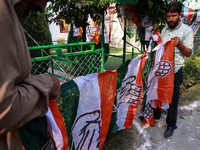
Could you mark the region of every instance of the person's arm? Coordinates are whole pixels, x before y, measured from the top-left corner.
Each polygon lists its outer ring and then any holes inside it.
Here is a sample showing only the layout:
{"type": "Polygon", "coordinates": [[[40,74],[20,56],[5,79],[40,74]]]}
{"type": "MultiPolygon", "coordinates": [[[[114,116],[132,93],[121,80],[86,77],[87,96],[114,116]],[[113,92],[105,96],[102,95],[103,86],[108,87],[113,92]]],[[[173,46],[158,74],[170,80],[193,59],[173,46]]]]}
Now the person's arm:
{"type": "Polygon", "coordinates": [[[12,82],[4,82],[0,89],[0,135],[4,134],[8,132],[16,129],[22,126],[29,121],[37,117],[45,115],[48,109],[48,102],[50,94],[52,99],[57,97],[59,93],[59,89],[60,89],[58,84],[52,83],[54,82],[48,74],[41,74],[43,75],[30,76],[25,79],[20,83],[12,86],[12,82]],[[56,89],[55,91],[52,89],[56,89]]]}
{"type": "MultiPolygon", "coordinates": [[[[177,47],[184,56],[189,57],[192,55],[192,49],[186,47],[181,41],[178,37],[175,37],[170,39],[173,40],[174,40],[175,46],[177,46],[177,47]]],[[[193,42],[192,40],[191,42],[193,42]]]]}
{"type": "Polygon", "coordinates": [[[194,35],[193,30],[189,27],[185,27],[184,29],[185,33],[182,34],[185,35],[183,40],[182,41],[177,37],[172,38],[172,40],[176,41],[175,42],[175,46],[177,46],[177,47],[184,56],[189,57],[192,55],[193,49],[193,43],[194,37],[193,37],[194,35]]]}
{"type": "Polygon", "coordinates": [[[53,77],[47,74],[38,75],[30,76],[31,66],[29,53],[27,43],[14,9],[12,5],[6,0],[1,0],[0,3],[0,46],[1,44],[0,51],[0,136],[6,134],[7,132],[15,130],[21,127],[29,121],[37,117],[45,115],[48,109],[48,101],[58,96],[60,88],[60,83],[56,77],[53,77]]]}

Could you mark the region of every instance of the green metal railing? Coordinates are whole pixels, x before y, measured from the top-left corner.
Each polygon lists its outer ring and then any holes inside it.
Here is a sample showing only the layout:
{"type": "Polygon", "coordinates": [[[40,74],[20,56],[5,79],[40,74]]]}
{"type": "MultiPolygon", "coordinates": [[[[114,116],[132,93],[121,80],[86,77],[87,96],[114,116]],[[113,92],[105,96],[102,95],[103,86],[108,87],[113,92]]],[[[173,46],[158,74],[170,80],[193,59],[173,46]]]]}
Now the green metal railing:
{"type": "Polygon", "coordinates": [[[40,51],[40,57],[32,58],[31,57],[32,65],[32,74],[36,74],[47,73],[51,74],[57,77],[63,82],[71,80],[76,77],[78,76],[85,75],[92,73],[102,72],[105,71],[104,66],[104,49],[95,49],[95,42],[85,42],[83,43],[72,43],[68,44],[50,45],[41,46],[29,47],[30,52],[31,51],[40,51]],[[76,51],[73,49],[76,48],[76,51]]]}

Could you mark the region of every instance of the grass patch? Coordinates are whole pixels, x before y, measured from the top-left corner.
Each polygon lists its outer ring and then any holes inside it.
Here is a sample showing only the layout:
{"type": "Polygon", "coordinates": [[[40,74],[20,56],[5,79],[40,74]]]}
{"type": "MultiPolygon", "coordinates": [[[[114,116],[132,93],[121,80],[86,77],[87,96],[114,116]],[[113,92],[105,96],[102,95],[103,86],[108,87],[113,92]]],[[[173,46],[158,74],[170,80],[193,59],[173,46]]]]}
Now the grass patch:
{"type": "Polygon", "coordinates": [[[180,106],[187,105],[193,103],[195,101],[200,100],[200,83],[197,83],[197,84],[189,88],[185,91],[182,93],[181,93],[179,102],[180,106]]]}
{"type": "MultiPolygon", "coordinates": [[[[123,58],[116,57],[110,56],[109,56],[105,64],[105,69],[107,70],[111,70],[111,71],[119,68],[120,66],[120,64],[121,66],[123,62],[123,58]]],[[[112,55],[123,56],[123,49],[121,48],[110,47],[110,53],[108,53],[112,55]]],[[[126,52],[125,61],[132,59],[132,50],[127,49],[126,52]]],[[[138,56],[140,54],[134,54],[134,58],[138,56]]],[[[137,50],[136,52],[138,52],[137,50]]]]}

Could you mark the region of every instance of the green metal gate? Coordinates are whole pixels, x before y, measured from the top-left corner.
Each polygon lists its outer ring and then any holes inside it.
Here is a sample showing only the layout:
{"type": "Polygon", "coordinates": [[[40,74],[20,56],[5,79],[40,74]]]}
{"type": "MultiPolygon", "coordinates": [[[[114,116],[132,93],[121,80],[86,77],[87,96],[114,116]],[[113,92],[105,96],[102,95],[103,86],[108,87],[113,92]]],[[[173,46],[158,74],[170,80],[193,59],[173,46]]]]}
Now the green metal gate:
{"type": "Polygon", "coordinates": [[[63,82],[69,81],[78,76],[85,75],[92,73],[97,73],[105,71],[104,66],[104,49],[95,49],[95,42],[85,42],[83,43],[72,43],[68,44],[50,45],[41,46],[29,47],[29,50],[32,51],[39,50],[41,54],[41,56],[36,58],[31,58],[32,64],[32,74],[35,75],[35,74],[48,73],[53,75],[57,77],[63,82]],[[75,47],[79,49],[79,51],[73,52],[73,51],[74,46],[75,47]],[[85,50],[85,47],[90,47],[90,48],[85,50]],[[47,54],[47,50],[51,52],[47,54]]]}

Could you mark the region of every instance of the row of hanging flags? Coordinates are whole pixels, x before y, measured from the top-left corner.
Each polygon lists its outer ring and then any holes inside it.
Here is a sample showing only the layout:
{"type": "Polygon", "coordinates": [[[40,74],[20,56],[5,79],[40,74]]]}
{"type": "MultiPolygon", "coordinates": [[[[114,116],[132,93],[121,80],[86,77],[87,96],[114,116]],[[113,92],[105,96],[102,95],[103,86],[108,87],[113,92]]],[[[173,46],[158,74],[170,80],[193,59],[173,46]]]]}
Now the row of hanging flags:
{"type": "Polygon", "coordinates": [[[193,30],[194,34],[196,34],[199,28],[200,24],[200,10],[194,10],[186,6],[183,6],[182,9],[183,17],[182,15],[183,23],[184,23],[190,26],[193,30]]]}
{"type": "MultiPolygon", "coordinates": [[[[134,24],[140,29],[139,33],[140,39],[140,41],[149,41],[149,39],[153,33],[152,28],[153,30],[153,23],[150,17],[148,16],[137,16],[135,10],[134,10],[132,5],[130,4],[123,4],[119,6],[122,8],[122,10],[120,10],[120,14],[123,15],[123,9],[123,7],[125,11],[128,11],[132,13],[133,14],[127,13],[129,14],[127,17],[127,18],[129,22],[127,23],[129,28],[129,26],[132,26],[128,24],[134,24]],[[132,19],[133,18],[135,19],[132,19]],[[142,35],[144,36],[141,36],[142,35]]],[[[182,21],[193,29],[194,35],[195,36],[199,28],[200,24],[200,11],[199,9],[195,9],[195,10],[184,5],[182,7],[182,21]]],[[[174,0],[172,1],[176,2],[176,0],[174,0]]],[[[150,3],[150,0],[149,1],[150,3]]]]}
{"type": "MultiPolygon", "coordinates": [[[[124,16],[123,12],[127,11],[132,12],[132,15],[127,16],[129,21],[128,23],[127,21],[127,31],[128,29],[131,31],[134,29],[133,24],[134,24],[141,29],[140,32],[145,36],[140,37],[141,42],[142,41],[148,41],[152,34],[153,23],[150,18],[149,16],[137,16],[135,11],[132,5],[130,4],[121,4],[120,7],[120,12],[121,16],[124,16]]],[[[188,25],[193,29],[194,35],[195,35],[199,28],[200,24],[200,10],[194,10],[184,5],[183,4],[182,11],[183,16],[182,14],[183,23],[187,24],[188,25]]],[[[92,19],[89,14],[87,23],[89,24],[86,29],[86,42],[95,41],[95,44],[98,44],[100,39],[101,25],[98,25],[97,20],[95,23],[92,19]]],[[[105,14],[105,23],[104,21],[105,26],[104,31],[104,35],[105,43],[109,44],[110,43],[112,42],[111,39],[112,30],[113,26],[113,21],[115,10],[115,5],[110,5],[105,14]]],[[[83,35],[82,34],[82,27],[78,28],[77,29],[75,25],[73,25],[73,35],[74,37],[83,35]]],[[[177,0],[172,0],[175,1],[177,0]]]]}
{"type": "Polygon", "coordinates": [[[62,97],[63,107],[63,117],[60,113],[55,103],[51,102],[50,104],[50,108],[47,114],[49,128],[52,138],[55,142],[57,149],[85,149],[98,150],[102,148],[108,133],[113,134],[120,130],[132,127],[134,117],[140,103],[141,105],[141,122],[147,124],[154,125],[154,121],[153,108],[159,107],[163,109],[167,109],[172,98],[173,90],[173,79],[174,75],[173,68],[174,41],[159,44],[160,37],[155,33],[152,37],[151,43],[146,53],[137,57],[118,69],[113,71],[106,71],[102,73],[95,73],[84,76],[81,76],[74,79],[61,85],[61,89],[60,96],[62,97]],[[150,56],[151,52],[157,50],[153,67],[149,67],[150,56]],[[152,48],[153,42],[156,47],[152,48]],[[148,74],[145,74],[145,69],[148,74]]]}
{"type": "MultiPolygon", "coordinates": [[[[86,28],[86,42],[94,41],[96,45],[97,43],[98,45],[100,38],[100,34],[102,26],[102,24],[100,25],[99,26],[96,20],[95,23],[89,14],[88,17],[88,21],[87,19],[88,26],[86,28]]],[[[111,34],[113,26],[113,22],[115,10],[115,6],[111,5],[111,7],[110,5],[105,13],[104,22],[104,35],[105,43],[109,44],[110,42],[111,44],[111,34]]],[[[82,27],[77,28],[73,23],[73,35],[74,37],[81,36],[82,34],[82,27]]]]}

